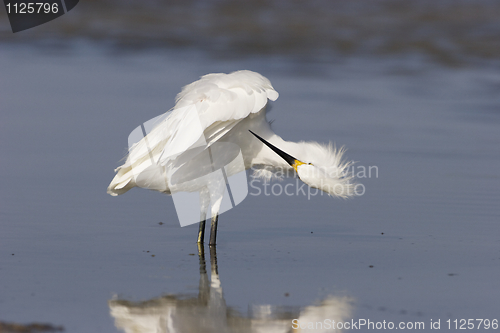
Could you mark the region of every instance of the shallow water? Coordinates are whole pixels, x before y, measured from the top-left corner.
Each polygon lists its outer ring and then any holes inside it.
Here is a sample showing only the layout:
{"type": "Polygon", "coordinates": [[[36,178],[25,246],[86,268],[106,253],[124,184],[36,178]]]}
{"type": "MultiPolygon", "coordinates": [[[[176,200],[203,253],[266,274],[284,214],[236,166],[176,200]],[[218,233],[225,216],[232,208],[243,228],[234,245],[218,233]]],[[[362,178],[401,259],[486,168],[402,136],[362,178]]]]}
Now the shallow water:
{"type": "Polygon", "coordinates": [[[82,1],[67,15],[44,25],[15,34],[10,33],[6,13],[0,10],[0,43],[28,43],[43,49],[66,48],[76,41],[87,41],[114,49],[117,53],[134,52],[139,49],[156,50],[188,49],[219,58],[236,59],[250,55],[267,57],[273,55],[283,56],[300,62],[309,61],[328,62],[340,56],[420,56],[447,66],[459,66],[486,61],[498,63],[500,55],[500,2],[493,0],[412,0],[358,0],[354,1],[324,0],[296,1],[268,0],[264,1],[226,0],[195,0],[173,1],[150,0],[146,2],[115,0],[82,1]]]}
{"type": "MultiPolygon", "coordinates": [[[[46,322],[64,326],[67,332],[113,332],[141,321],[153,327],[169,316],[196,326],[195,318],[204,318],[216,330],[287,332],[293,318],[352,320],[365,319],[374,322],[424,322],[426,331],[439,318],[444,329],[448,319],[499,319],[500,228],[499,222],[500,102],[500,73],[496,67],[445,68],[425,61],[401,57],[341,59],[332,63],[302,64],[278,57],[249,57],[242,60],[218,60],[190,51],[147,51],[115,57],[86,45],[54,54],[19,46],[0,49],[1,151],[2,185],[0,285],[0,321],[21,323],[46,322]],[[365,188],[365,194],[347,201],[299,192],[291,196],[257,194],[254,188],[242,204],[221,216],[217,257],[220,286],[204,287],[205,278],[195,242],[197,225],[180,228],[170,197],[138,189],[114,199],[105,190],[126,150],[128,134],[139,124],[169,109],[180,87],[209,72],[228,72],[243,68],[258,71],[269,78],[280,95],[269,114],[276,132],[288,140],[333,141],[348,148],[347,156],[358,162],[356,171],[376,166],[370,178],[358,178],[365,188]],[[136,314],[126,324],[118,307],[136,314]]],[[[210,256],[206,247],[206,269],[211,276],[210,256]]]]}

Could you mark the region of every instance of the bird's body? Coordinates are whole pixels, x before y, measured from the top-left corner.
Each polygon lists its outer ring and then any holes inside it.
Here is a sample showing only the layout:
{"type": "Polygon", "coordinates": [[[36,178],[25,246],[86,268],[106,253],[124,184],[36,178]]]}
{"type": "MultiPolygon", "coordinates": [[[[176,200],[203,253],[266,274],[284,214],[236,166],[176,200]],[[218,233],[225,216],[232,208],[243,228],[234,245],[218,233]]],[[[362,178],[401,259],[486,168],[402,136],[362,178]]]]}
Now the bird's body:
{"type": "Polygon", "coordinates": [[[214,149],[218,145],[231,145],[241,150],[242,163],[229,163],[225,170],[229,176],[250,168],[254,168],[257,177],[270,178],[279,172],[278,178],[285,174],[295,174],[310,186],[318,188],[332,195],[345,198],[352,195],[352,179],[344,174],[350,163],[341,162],[343,150],[336,150],[330,145],[323,145],[313,142],[287,142],[273,132],[269,123],[266,119],[266,107],[268,99],[274,101],[279,97],[268,79],[257,73],[249,71],[239,71],[228,74],[209,74],[183,88],[177,97],[173,110],[160,119],[148,134],[129,149],[129,154],[125,163],[117,169],[117,173],[108,188],[108,194],[119,195],[134,187],[142,187],[170,194],[178,192],[200,192],[201,200],[200,233],[197,241],[203,242],[204,222],[207,209],[211,205],[212,231],[211,243],[215,244],[215,236],[219,209],[226,184],[221,177],[184,177],[188,181],[176,182],[172,181],[177,175],[204,174],[200,157],[192,157],[201,150],[214,149]]]}

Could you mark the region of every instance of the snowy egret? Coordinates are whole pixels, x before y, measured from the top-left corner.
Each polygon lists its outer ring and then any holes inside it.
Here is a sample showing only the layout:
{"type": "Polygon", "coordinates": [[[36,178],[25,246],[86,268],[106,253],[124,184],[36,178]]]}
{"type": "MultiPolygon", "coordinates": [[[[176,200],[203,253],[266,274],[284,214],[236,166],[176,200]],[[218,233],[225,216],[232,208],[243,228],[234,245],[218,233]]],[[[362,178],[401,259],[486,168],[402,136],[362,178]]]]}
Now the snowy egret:
{"type": "MultiPolygon", "coordinates": [[[[266,179],[283,177],[285,173],[294,175],[311,187],[319,189],[332,196],[346,198],[353,195],[352,177],[346,173],[351,163],[342,160],[343,150],[314,142],[287,142],[274,133],[266,117],[266,108],[268,100],[275,101],[279,96],[267,78],[255,72],[243,70],[227,74],[209,74],[184,87],[177,96],[175,105],[171,112],[137,143],[130,147],[126,162],[115,170],[117,173],[108,188],[108,193],[114,196],[122,194],[134,187],[146,188],[169,194],[180,192],[189,192],[198,191],[200,195],[200,222],[198,234],[198,243],[203,243],[207,208],[211,206],[211,226],[210,245],[216,245],[218,217],[220,207],[226,186],[223,178],[205,176],[196,178],[193,174],[206,175],[207,171],[203,170],[204,162],[193,153],[203,140],[201,149],[209,152],[213,164],[211,149],[218,144],[232,144],[240,149],[243,159],[241,166],[234,162],[228,170],[230,175],[250,168],[254,168],[254,176],[266,179]],[[175,177],[188,180],[172,182],[175,177]]],[[[231,149],[221,149],[228,154],[231,149]]]]}

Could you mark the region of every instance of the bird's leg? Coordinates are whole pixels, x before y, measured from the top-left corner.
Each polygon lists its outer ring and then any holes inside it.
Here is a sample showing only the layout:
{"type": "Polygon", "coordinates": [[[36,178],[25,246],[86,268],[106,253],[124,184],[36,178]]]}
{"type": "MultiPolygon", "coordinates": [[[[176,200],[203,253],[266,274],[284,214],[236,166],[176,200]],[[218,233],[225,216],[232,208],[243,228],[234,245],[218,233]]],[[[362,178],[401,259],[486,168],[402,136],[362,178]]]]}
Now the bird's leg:
{"type": "Polygon", "coordinates": [[[202,244],[204,243],[204,239],[206,220],[206,207],[204,211],[203,207],[202,206],[200,217],[199,229],[198,234],[198,239],[197,241],[198,245],[202,244]]]}
{"type": "Polygon", "coordinates": [[[218,214],[216,214],[212,217],[211,222],[211,227],[210,240],[209,245],[211,246],[215,246],[216,244],[217,231],[218,221],[218,214]]]}
{"type": "MultiPolygon", "coordinates": [[[[205,265],[205,259],[204,246],[201,244],[197,244],[198,248],[198,252],[200,265],[200,273],[202,273],[202,265],[204,268],[205,265]]],[[[203,267],[203,271],[204,269],[203,267]]]]}
{"type": "MultiPolygon", "coordinates": [[[[211,227],[210,240],[209,245],[211,246],[215,246],[216,244],[217,233],[218,225],[218,219],[219,211],[223,197],[220,195],[215,201],[214,205],[212,206],[211,215],[212,216],[211,221],[211,227]]],[[[219,193],[224,193],[223,189],[222,191],[219,191],[219,193]]],[[[225,183],[221,183],[224,184],[225,186],[225,183]]]]}
{"type": "Polygon", "coordinates": [[[200,219],[198,235],[197,243],[199,244],[203,244],[204,242],[204,238],[206,221],[207,209],[210,203],[210,195],[208,189],[209,188],[205,188],[200,191],[200,219]]]}
{"type": "Polygon", "coordinates": [[[203,220],[201,221],[200,221],[199,225],[198,238],[197,243],[199,244],[203,244],[204,242],[205,226],[206,222],[207,221],[203,220]]]}

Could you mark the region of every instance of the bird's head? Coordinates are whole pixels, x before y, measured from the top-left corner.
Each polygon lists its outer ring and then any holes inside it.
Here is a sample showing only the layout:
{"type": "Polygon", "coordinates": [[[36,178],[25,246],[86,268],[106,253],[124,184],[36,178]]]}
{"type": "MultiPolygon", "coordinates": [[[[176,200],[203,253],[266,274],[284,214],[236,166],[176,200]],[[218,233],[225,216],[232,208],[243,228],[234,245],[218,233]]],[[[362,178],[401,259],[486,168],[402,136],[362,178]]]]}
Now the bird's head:
{"type": "Polygon", "coordinates": [[[344,198],[352,197],[355,193],[354,190],[353,175],[348,173],[348,169],[353,163],[342,161],[343,149],[337,150],[330,145],[326,146],[315,143],[304,143],[309,154],[304,160],[299,160],[273,145],[256,134],[251,131],[249,131],[267,146],[286,161],[295,171],[299,179],[311,187],[319,189],[333,196],[344,198]]]}

